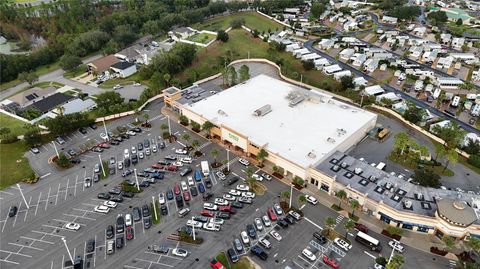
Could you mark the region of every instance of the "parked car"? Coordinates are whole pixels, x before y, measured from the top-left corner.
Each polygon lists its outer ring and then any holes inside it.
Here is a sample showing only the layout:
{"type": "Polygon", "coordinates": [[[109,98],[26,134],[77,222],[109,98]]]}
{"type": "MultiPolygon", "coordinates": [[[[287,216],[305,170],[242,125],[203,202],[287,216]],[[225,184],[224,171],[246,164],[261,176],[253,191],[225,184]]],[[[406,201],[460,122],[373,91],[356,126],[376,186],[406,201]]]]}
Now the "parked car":
{"type": "Polygon", "coordinates": [[[311,204],[315,205],[319,202],[318,201],[315,197],[309,195],[305,195],[307,202],[311,203],[311,204]]]}
{"type": "Polygon", "coordinates": [[[268,254],[266,253],[264,249],[256,245],[254,245],[253,247],[252,245],[251,251],[254,255],[258,256],[261,260],[266,260],[268,258],[268,254]]]}
{"type": "Polygon", "coordinates": [[[234,263],[238,262],[239,258],[237,254],[233,248],[229,248],[227,251],[229,257],[232,262],[233,263],[234,263]]]}
{"type": "Polygon", "coordinates": [[[175,248],[172,250],[172,254],[176,256],[183,257],[187,257],[188,253],[187,251],[181,248],[175,248]]]}
{"type": "Polygon", "coordinates": [[[11,206],[9,210],[8,216],[11,217],[17,216],[16,215],[18,211],[18,210],[17,206],[11,206]]]}
{"type": "Polygon", "coordinates": [[[314,231],[313,236],[319,243],[323,245],[324,244],[328,242],[328,239],[324,236],[317,232],[315,232],[314,231]]]}
{"type": "Polygon", "coordinates": [[[235,247],[235,248],[238,252],[242,252],[243,250],[243,246],[241,242],[238,238],[235,238],[234,243],[233,243],[235,247]]]}
{"type": "Polygon", "coordinates": [[[277,231],[273,230],[269,232],[269,234],[278,241],[281,241],[282,239],[282,237],[277,231]]]}
{"type": "Polygon", "coordinates": [[[250,164],[249,161],[243,158],[239,158],[239,162],[244,165],[247,166],[250,164]]]}
{"type": "Polygon", "coordinates": [[[339,262],[337,260],[333,258],[329,258],[329,257],[325,255],[323,258],[323,262],[331,267],[335,269],[339,268],[340,266],[339,262]]]}
{"type": "Polygon", "coordinates": [[[335,244],[338,245],[338,246],[346,251],[349,251],[352,247],[352,245],[351,245],[342,239],[340,238],[335,238],[334,241],[335,244]]]}
{"type": "Polygon", "coordinates": [[[310,249],[306,248],[302,250],[302,255],[312,262],[316,261],[317,258],[310,249]]]}
{"type": "Polygon", "coordinates": [[[392,248],[401,253],[403,253],[405,248],[401,243],[395,240],[390,240],[392,241],[389,241],[388,245],[392,248]]]}
{"type": "Polygon", "coordinates": [[[108,225],[106,231],[106,235],[107,239],[109,239],[113,238],[115,234],[114,229],[115,228],[111,225],[108,225]]]}

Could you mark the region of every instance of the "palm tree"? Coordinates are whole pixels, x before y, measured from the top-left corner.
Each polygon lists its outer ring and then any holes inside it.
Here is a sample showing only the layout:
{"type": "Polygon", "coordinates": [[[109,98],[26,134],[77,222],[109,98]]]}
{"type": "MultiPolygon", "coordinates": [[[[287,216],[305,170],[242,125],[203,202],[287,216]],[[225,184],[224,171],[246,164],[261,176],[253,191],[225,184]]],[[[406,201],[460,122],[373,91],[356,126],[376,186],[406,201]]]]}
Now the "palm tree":
{"type": "Polygon", "coordinates": [[[143,118],[145,119],[145,123],[147,123],[149,118],[150,118],[149,114],[145,113],[144,115],[143,113],[143,118]]]}
{"type": "Polygon", "coordinates": [[[247,177],[252,177],[252,176],[254,172],[252,168],[250,167],[249,166],[246,170],[247,177]]]}
{"type": "Polygon", "coordinates": [[[332,217],[327,217],[325,220],[325,224],[327,227],[327,235],[331,234],[330,233],[330,230],[334,228],[336,224],[336,220],[332,217]]]}
{"type": "Polygon", "coordinates": [[[299,195],[297,199],[299,204],[301,205],[305,204],[307,200],[306,201],[306,196],[304,195],[299,195]]]}
{"type": "Polygon", "coordinates": [[[200,142],[197,140],[193,140],[191,146],[195,149],[196,149],[200,146],[200,142]]]}
{"type": "Polygon", "coordinates": [[[398,255],[400,254],[395,254],[392,258],[390,262],[386,265],[386,269],[400,269],[403,265],[405,261],[403,257],[404,256],[398,255]]]}
{"type": "Polygon", "coordinates": [[[400,132],[395,135],[394,146],[397,150],[397,157],[401,155],[403,155],[403,153],[406,147],[409,143],[410,142],[410,138],[408,134],[404,132],[400,132]]]}
{"type": "Polygon", "coordinates": [[[344,190],[340,190],[338,191],[337,191],[336,195],[340,200],[339,205],[338,205],[341,209],[341,203],[345,198],[346,200],[347,194],[344,190]]]}
{"type": "Polygon", "coordinates": [[[256,183],[256,180],[254,178],[250,177],[246,179],[246,182],[250,188],[251,189],[253,189],[256,183]]]}
{"type": "Polygon", "coordinates": [[[347,222],[346,221],[344,225],[345,231],[345,238],[347,238],[348,231],[349,232],[353,231],[353,230],[355,226],[355,224],[350,218],[347,222]]]}
{"type": "Polygon", "coordinates": [[[188,143],[190,139],[190,135],[187,133],[186,133],[182,135],[182,139],[186,141],[186,145],[187,149],[189,147],[188,143]]]}
{"type": "Polygon", "coordinates": [[[458,154],[455,147],[450,149],[449,148],[446,152],[447,161],[443,170],[444,173],[450,163],[454,164],[458,162],[459,155],[458,154]]]}
{"type": "Polygon", "coordinates": [[[259,161],[261,166],[263,166],[263,161],[264,163],[265,158],[267,158],[269,154],[268,153],[265,149],[262,148],[258,153],[256,157],[258,161],[259,161]]]}
{"type": "Polygon", "coordinates": [[[352,217],[355,217],[355,213],[354,215],[356,209],[357,209],[360,207],[360,203],[357,201],[359,200],[353,199],[349,201],[350,207],[352,207],[353,211],[352,209],[352,217]]]}
{"type": "Polygon", "coordinates": [[[163,78],[167,87],[171,84],[170,83],[171,78],[170,74],[166,73],[167,74],[164,74],[163,78]]]}
{"type": "Polygon", "coordinates": [[[284,191],[282,191],[280,195],[283,201],[286,202],[286,199],[287,201],[290,197],[290,192],[286,190],[284,191]]]}
{"type": "Polygon", "coordinates": [[[480,239],[479,239],[475,237],[470,237],[467,242],[467,245],[475,252],[480,253],[480,239]]]}
{"type": "Polygon", "coordinates": [[[214,162],[216,165],[217,161],[217,157],[219,156],[219,151],[216,149],[214,149],[210,152],[211,154],[214,158],[214,162]]]}
{"type": "Polygon", "coordinates": [[[160,127],[161,130],[167,130],[168,129],[168,125],[166,124],[161,124],[160,127]]]}
{"type": "Polygon", "coordinates": [[[208,134],[209,135],[210,135],[210,131],[214,126],[214,124],[213,123],[209,121],[205,121],[202,126],[202,129],[206,131],[208,134]]]}

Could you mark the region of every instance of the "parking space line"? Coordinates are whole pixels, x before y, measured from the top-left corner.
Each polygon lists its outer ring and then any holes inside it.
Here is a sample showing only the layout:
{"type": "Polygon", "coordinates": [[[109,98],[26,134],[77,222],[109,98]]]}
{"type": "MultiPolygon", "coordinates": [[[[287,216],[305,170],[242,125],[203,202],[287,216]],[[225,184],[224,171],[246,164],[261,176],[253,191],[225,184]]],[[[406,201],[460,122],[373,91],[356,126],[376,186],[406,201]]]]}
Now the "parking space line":
{"type": "Polygon", "coordinates": [[[52,260],[50,269],[53,269],[54,264],[53,260],[52,260]]]}
{"type": "Polygon", "coordinates": [[[163,266],[169,267],[171,268],[175,266],[167,264],[166,264],[152,261],[139,258],[135,258],[135,260],[146,262],[151,264],[149,266],[148,268],[150,268],[152,264],[162,265],[163,266]]]}
{"type": "Polygon", "coordinates": [[[77,189],[78,181],[78,175],[76,175],[75,183],[74,196],[75,198],[77,189]]]}
{"type": "Polygon", "coordinates": [[[21,247],[22,249],[25,248],[35,249],[36,250],[43,251],[44,249],[33,247],[30,245],[31,246],[25,245],[23,245],[15,243],[8,242],[8,244],[21,247]]]}
{"type": "MultiPolygon", "coordinates": [[[[97,247],[94,248],[94,252],[93,261],[94,259],[93,264],[94,264],[93,267],[95,267],[96,261],[96,251],[97,247]]],[[[95,233],[95,240],[94,238],[95,242],[95,246],[97,246],[97,236],[95,233]]]]}
{"type": "Polygon", "coordinates": [[[48,241],[44,240],[43,241],[43,236],[42,239],[37,239],[29,237],[21,236],[19,237],[24,239],[31,240],[32,240],[36,242],[38,241],[39,242],[50,244],[54,245],[56,243],[48,241]]]}
{"type": "Polygon", "coordinates": [[[0,261],[9,263],[17,265],[19,265],[19,263],[17,262],[11,261],[4,259],[0,259],[0,261]]]}
{"type": "Polygon", "coordinates": [[[24,254],[17,252],[6,251],[1,249],[0,248],[0,252],[6,253],[10,253],[9,254],[5,259],[6,259],[11,255],[16,255],[25,257],[32,258],[32,256],[30,255],[24,254]]]}
{"type": "Polygon", "coordinates": [[[42,193],[43,192],[40,192],[36,207],[35,208],[35,216],[36,216],[38,209],[42,193]]]}
{"type": "Polygon", "coordinates": [[[80,216],[72,214],[68,214],[62,213],[63,215],[71,217],[79,218],[95,221],[96,219],[94,218],[87,217],[83,216],[80,216]]]}
{"type": "Polygon", "coordinates": [[[364,253],[374,259],[378,258],[377,257],[370,253],[366,251],[364,251],[364,253]]]}
{"type": "MultiPolygon", "coordinates": [[[[12,227],[15,227],[16,221],[19,214],[17,213],[15,216],[15,217],[12,227]]],[[[18,208],[21,208],[22,201],[20,201],[18,208]]]]}
{"type": "Polygon", "coordinates": [[[51,187],[49,187],[48,195],[47,196],[45,206],[45,212],[47,209],[50,197],[51,189],[51,187]]]}
{"type": "MultiPolygon", "coordinates": [[[[54,229],[58,229],[72,232],[76,232],[77,231],[67,229],[62,227],[55,226],[43,224],[41,226],[50,228],[54,229]]],[[[61,235],[60,237],[62,237],[61,235]]]]}
{"type": "Polygon", "coordinates": [[[68,199],[67,198],[68,191],[69,187],[69,178],[67,178],[67,186],[65,190],[65,196],[64,200],[68,199]]]}
{"type": "Polygon", "coordinates": [[[80,225],[81,226],[86,226],[86,224],[84,224],[76,222],[76,219],[75,219],[72,221],[63,220],[57,219],[52,219],[52,220],[60,222],[68,223],[70,222],[74,222],[80,225]]]}
{"type": "Polygon", "coordinates": [[[60,192],[61,183],[59,183],[56,195],[55,201],[55,205],[57,205],[59,192],[60,192]]]}
{"type": "Polygon", "coordinates": [[[5,220],[1,221],[4,222],[2,227],[2,231],[3,233],[6,224],[9,217],[8,216],[9,213],[8,213],[11,209],[11,206],[10,205],[8,212],[7,211],[7,216],[6,216],[5,220]]]}
{"type": "Polygon", "coordinates": [[[308,221],[310,223],[318,228],[319,228],[322,232],[323,228],[309,219],[305,217],[303,218],[308,221]]]}
{"type": "MultiPolygon", "coordinates": [[[[86,240],[84,243],[84,249],[83,260],[84,266],[82,267],[86,268],[86,261],[87,263],[86,258],[86,254],[87,256],[86,249],[86,240]]],[[[75,256],[76,255],[72,256],[75,257],[75,256]]]]}
{"type": "Polygon", "coordinates": [[[137,267],[128,265],[123,265],[124,268],[139,269],[145,269],[143,268],[137,267]]]}
{"type": "Polygon", "coordinates": [[[7,194],[13,196],[14,196],[14,194],[10,192],[6,191],[0,190],[0,193],[7,194]]]}

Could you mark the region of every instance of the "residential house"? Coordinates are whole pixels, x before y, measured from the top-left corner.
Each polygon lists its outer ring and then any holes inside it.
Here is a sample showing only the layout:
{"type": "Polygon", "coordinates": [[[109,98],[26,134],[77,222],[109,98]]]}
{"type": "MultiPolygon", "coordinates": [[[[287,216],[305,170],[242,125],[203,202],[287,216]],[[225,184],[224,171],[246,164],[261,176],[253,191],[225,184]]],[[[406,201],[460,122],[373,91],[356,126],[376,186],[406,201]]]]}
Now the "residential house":
{"type": "Polygon", "coordinates": [[[369,72],[374,72],[378,67],[379,63],[380,62],[376,59],[369,58],[364,64],[364,66],[365,70],[369,72]]]}
{"type": "Polygon", "coordinates": [[[94,72],[98,75],[100,75],[106,71],[108,71],[112,65],[113,65],[121,61],[113,55],[107,55],[107,56],[97,59],[87,64],[87,68],[88,68],[90,72],[94,72]]]}
{"type": "Polygon", "coordinates": [[[454,49],[461,50],[463,45],[465,44],[465,38],[460,38],[456,37],[452,39],[452,41],[451,45],[454,49]]]}
{"type": "Polygon", "coordinates": [[[437,62],[437,68],[442,69],[442,68],[447,69],[448,69],[452,66],[454,58],[450,56],[446,57],[440,57],[437,62]]]}
{"type": "Polygon", "coordinates": [[[319,47],[323,50],[327,50],[331,48],[335,45],[335,40],[333,39],[322,39],[319,43],[319,47]]]}
{"type": "Polygon", "coordinates": [[[324,67],[322,71],[325,73],[323,74],[329,75],[333,75],[335,73],[339,72],[343,70],[339,65],[335,64],[333,65],[332,65],[324,67]]]}
{"type": "Polygon", "coordinates": [[[388,93],[381,94],[376,96],[376,102],[382,102],[382,99],[386,99],[392,101],[394,103],[396,103],[402,101],[402,98],[401,98],[394,93],[392,92],[386,92],[388,93]]]}
{"type": "Polygon", "coordinates": [[[423,55],[422,57],[422,61],[427,63],[430,62],[430,63],[436,60],[438,56],[438,52],[436,51],[426,51],[423,55]]]}
{"type": "Polygon", "coordinates": [[[292,51],[297,50],[301,48],[302,47],[298,44],[296,43],[292,43],[294,44],[287,45],[285,50],[288,52],[294,52],[292,51]]]}
{"type": "Polygon", "coordinates": [[[478,63],[479,59],[472,53],[450,53],[450,56],[454,58],[454,60],[458,61],[462,61],[468,64],[473,64],[478,63]]]}
{"type": "Polygon", "coordinates": [[[480,68],[472,72],[472,80],[475,81],[480,81],[480,68]]]}
{"type": "Polygon", "coordinates": [[[445,121],[441,121],[430,125],[430,130],[429,128],[430,132],[431,132],[435,134],[435,132],[434,131],[436,126],[441,127],[439,128],[443,128],[447,126],[451,125],[451,121],[449,120],[443,120],[445,121]]]}
{"type": "Polygon", "coordinates": [[[442,33],[440,36],[440,42],[445,45],[449,45],[452,40],[452,35],[447,33],[442,33]]]}
{"type": "Polygon", "coordinates": [[[354,55],[355,51],[354,49],[348,48],[343,50],[339,53],[340,59],[341,59],[345,61],[347,61],[354,55]]]}
{"type": "Polygon", "coordinates": [[[180,27],[168,33],[168,35],[173,39],[187,39],[191,36],[195,35],[197,32],[198,31],[194,29],[189,27],[180,27]]]}
{"type": "Polygon", "coordinates": [[[307,61],[311,60],[313,61],[317,59],[319,59],[322,57],[316,53],[308,53],[310,54],[305,54],[301,56],[301,60],[303,61],[307,61]]]}
{"type": "Polygon", "coordinates": [[[344,30],[348,32],[349,31],[353,31],[358,28],[358,26],[357,22],[350,20],[346,22],[345,22],[343,26],[344,30]]]}
{"type": "Polygon", "coordinates": [[[426,32],[427,28],[426,30],[426,27],[419,27],[415,28],[412,32],[414,32],[412,33],[418,36],[424,36],[426,32]]]}
{"type": "Polygon", "coordinates": [[[325,58],[321,58],[319,59],[318,59],[314,61],[315,67],[318,70],[322,70],[324,67],[329,66],[332,64],[325,58]]]}
{"type": "Polygon", "coordinates": [[[365,86],[369,83],[368,82],[363,76],[360,76],[353,79],[353,81],[354,85],[358,87],[361,86],[365,86]]]}
{"type": "Polygon", "coordinates": [[[53,94],[48,96],[32,103],[24,108],[26,109],[24,110],[35,109],[41,112],[41,114],[45,114],[49,112],[55,108],[68,102],[73,99],[75,99],[75,97],[61,93],[55,93],[53,94]]]}
{"type": "Polygon", "coordinates": [[[380,85],[374,85],[372,86],[366,87],[364,91],[366,95],[371,96],[377,96],[382,94],[386,92],[385,91],[380,85]]]}
{"type": "Polygon", "coordinates": [[[372,58],[379,61],[383,60],[387,60],[393,58],[393,54],[389,52],[380,52],[378,53],[374,53],[372,58]]]}
{"type": "Polygon", "coordinates": [[[383,49],[379,48],[367,48],[366,47],[365,52],[368,57],[373,57],[374,54],[378,53],[382,53],[387,52],[383,49]]]}
{"type": "Polygon", "coordinates": [[[427,43],[423,44],[423,47],[425,51],[432,51],[441,52],[442,50],[442,46],[440,44],[434,43],[427,43]]]}
{"type": "Polygon", "coordinates": [[[21,109],[22,108],[26,107],[37,101],[41,100],[55,93],[57,89],[55,87],[49,86],[51,87],[44,88],[34,87],[21,92],[11,97],[8,97],[8,100],[17,104],[17,107],[21,109]]]}
{"type": "Polygon", "coordinates": [[[345,77],[352,76],[352,75],[351,71],[347,70],[342,70],[344,71],[340,71],[333,74],[335,80],[339,81],[342,77],[345,77]]]}
{"type": "Polygon", "coordinates": [[[130,76],[137,72],[137,69],[135,64],[133,63],[123,61],[115,64],[110,67],[113,72],[117,74],[121,78],[125,78],[130,76]]]}
{"type": "MultiPolygon", "coordinates": [[[[63,115],[66,115],[80,112],[89,111],[96,107],[96,103],[91,99],[84,99],[86,100],[79,99],[75,99],[61,106],[63,107],[62,111],[63,115]]],[[[58,115],[59,114],[60,114],[57,107],[56,111],[58,115]]]]}
{"type": "Polygon", "coordinates": [[[461,80],[457,78],[453,77],[439,77],[441,78],[437,78],[437,82],[440,88],[445,90],[446,89],[458,89],[460,85],[464,84],[465,83],[461,80]]]}
{"type": "Polygon", "coordinates": [[[409,50],[410,54],[409,56],[414,59],[417,60],[420,58],[423,52],[423,48],[419,46],[412,46],[409,50]]]}
{"type": "Polygon", "coordinates": [[[472,112],[470,112],[472,116],[479,116],[480,114],[480,104],[476,104],[472,106],[471,111],[472,112]]]}
{"type": "Polygon", "coordinates": [[[301,58],[302,56],[303,55],[311,53],[307,48],[303,48],[296,50],[291,53],[297,58],[301,58]]]}
{"type": "Polygon", "coordinates": [[[394,17],[388,16],[383,16],[382,19],[383,22],[389,24],[397,24],[398,20],[399,19],[394,17]]]}
{"type": "Polygon", "coordinates": [[[354,59],[352,65],[357,67],[361,67],[366,60],[367,60],[367,56],[364,54],[362,54],[358,53],[354,55],[354,59]]]}

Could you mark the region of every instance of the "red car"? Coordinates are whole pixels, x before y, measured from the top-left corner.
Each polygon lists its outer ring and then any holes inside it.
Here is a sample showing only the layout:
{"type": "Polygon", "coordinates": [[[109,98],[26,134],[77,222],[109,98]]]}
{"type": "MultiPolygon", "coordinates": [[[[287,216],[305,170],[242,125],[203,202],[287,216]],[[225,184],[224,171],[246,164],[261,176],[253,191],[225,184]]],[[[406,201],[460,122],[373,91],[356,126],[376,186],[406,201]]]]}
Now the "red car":
{"type": "Polygon", "coordinates": [[[276,221],[278,219],[277,216],[272,208],[268,208],[267,213],[271,221],[276,221]]]}
{"type": "Polygon", "coordinates": [[[368,227],[367,227],[364,225],[359,223],[355,223],[355,228],[362,232],[367,234],[368,232],[368,227]]]}
{"type": "Polygon", "coordinates": [[[209,211],[210,210],[207,210],[205,209],[201,211],[201,215],[203,216],[210,217],[214,217],[215,215],[214,213],[209,211]]]}
{"type": "Polygon", "coordinates": [[[225,265],[224,267],[219,261],[218,262],[215,258],[211,260],[210,265],[212,269],[225,269],[225,265]]]}
{"type": "Polygon", "coordinates": [[[133,228],[132,226],[128,226],[126,229],[126,239],[129,240],[133,239],[134,237],[133,228]]]}
{"type": "Polygon", "coordinates": [[[178,183],[175,183],[174,187],[174,191],[175,195],[179,195],[181,191],[180,190],[180,185],[179,187],[178,183]]]}
{"type": "Polygon", "coordinates": [[[225,212],[229,212],[230,214],[231,210],[231,205],[226,205],[228,206],[221,206],[219,207],[219,211],[225,212]]]}
{"type": "Polygon", "coordinates": [[[323,260],[325,264],[329,265],[331,267],[336,269],[340,267],[340,265],[337,260],[332,258],[333,259],[329,259],[329,257],[328,256],[324,256],[323,260]]]}
{"type": "Polygon", "coordinates": [[[178,167],[174,165],[170,165],[165,168],[169,171],[177,171],[178,168],[176,168],[178,167]]]}
{"type": "Polygon", "coordinates": [[[163,165],[159,164],[153,164],[151,167],[155,169],[162,169],[165,167],[163,165]]]}
{"type": "Polygon", "coordinates": [[[188,191],[184,191],[186,192],[183,192],[183,197],[185,201],[190,201],[191,197],[190,198],[190,193],[188,191]]]}
{"type": "Polygon", "coordinates": [[[102,143],[98,145],[98,147],[107,149],[110,148],[110,144],[106,143],[102,143]]]}

